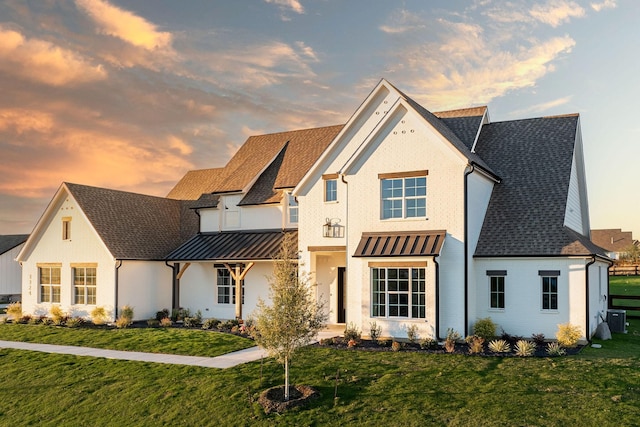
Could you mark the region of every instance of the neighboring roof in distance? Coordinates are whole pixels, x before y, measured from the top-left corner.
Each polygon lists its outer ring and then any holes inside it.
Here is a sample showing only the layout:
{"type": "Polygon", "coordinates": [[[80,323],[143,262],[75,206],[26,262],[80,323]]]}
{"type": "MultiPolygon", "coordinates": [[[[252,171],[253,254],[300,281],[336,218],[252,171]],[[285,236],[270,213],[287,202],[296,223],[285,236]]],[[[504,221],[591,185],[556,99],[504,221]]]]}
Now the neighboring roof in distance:
{"type": "Polygon", "coordinates": [[[19,234],[15,235],[0,235],[0,255],[1,255],[22,244],[28,239],[29,235],[25,234],[19,234]]]}

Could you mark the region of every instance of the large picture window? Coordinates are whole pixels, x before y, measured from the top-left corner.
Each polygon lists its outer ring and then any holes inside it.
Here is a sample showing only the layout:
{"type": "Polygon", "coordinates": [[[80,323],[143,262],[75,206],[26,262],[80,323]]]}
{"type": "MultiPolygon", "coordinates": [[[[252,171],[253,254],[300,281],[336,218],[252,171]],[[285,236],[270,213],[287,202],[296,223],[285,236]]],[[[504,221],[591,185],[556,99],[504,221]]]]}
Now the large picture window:
{"type": "Polygon", "coordinates": [[[61,277],[60,270],[62,269],[59,267],[42,266],[38,268],[39,272],[40,302],[43,303],[60,303],[61,277]]]}
{"type": "MultiPolygon", "coordinates": [[[[230,272],[225,269],[221,268],[217,270],[217,280],[218,300],[218,304],[236,304],[236,282],[231,276],[230,272]]],[[[244,281],[242,281],[242,304],[244,304],[244,281]]]]}
{"type": "Polygon", "coordinates": [[[96,291],[97,287],[96,272],[96,267],[73,267],[74,285],[74,303],[77,304],[96,305],[96,291]]]}
{"type": "Polygon", "coordinates": [[[381,317],[426,318],[426,291],[425,268],[372,268],[372,317],[381,317]]]}
{"type": "Polygon", "coordinates": [[[418,171],[420,172],[407,173],[406,176],[398,176],[398,174],[382,174],[379,176],[381,180],[381,215],[383,219],[400,218],[419,218],[426,217],[426,197],[427,193],[426,178],[426,171],[418,171]]]}

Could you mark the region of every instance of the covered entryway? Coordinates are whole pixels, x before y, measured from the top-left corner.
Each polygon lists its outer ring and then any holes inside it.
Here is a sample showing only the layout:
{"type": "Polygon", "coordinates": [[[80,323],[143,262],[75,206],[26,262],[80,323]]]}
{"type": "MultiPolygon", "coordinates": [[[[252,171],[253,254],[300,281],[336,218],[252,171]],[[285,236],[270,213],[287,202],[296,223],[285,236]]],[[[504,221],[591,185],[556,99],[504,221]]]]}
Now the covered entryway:
{"type": "Polygon", "coordinates": [[[348,317],[346,300],[347,296],[346,269],[346,246],[309,246],[308,250],[311,256],[311,261],[310,270],[312,273],[311,282],[316,284],[316,292],[317,300],[324,303],[325,312],[328,314],[328,324],[343,324],[348,321],[348,317]]]}

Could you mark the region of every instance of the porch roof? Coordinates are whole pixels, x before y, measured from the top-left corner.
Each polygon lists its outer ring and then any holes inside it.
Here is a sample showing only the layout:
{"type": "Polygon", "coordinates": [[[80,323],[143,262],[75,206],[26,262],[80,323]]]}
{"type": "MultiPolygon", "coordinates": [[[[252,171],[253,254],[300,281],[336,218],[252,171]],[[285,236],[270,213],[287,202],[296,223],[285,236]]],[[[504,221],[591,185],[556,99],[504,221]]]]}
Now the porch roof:
{"type": "Polygon", "coordinates": [[[297,230],[252,230],[248,231],[222,232],[197,234],[166,257],[167,261],[236,261],[271,260],[279,250],[283,239],[286,234],[293,233],[297,240],[297,230]]]}
{"type": "Polygon", "coordinates": [[[363,233],[355,253],[353,257],[383,257],[434,256],[439,255],[445,239],[446,234],[446,230],[424,230],[426,231],[386,232],[367,232],[363,233]]]}

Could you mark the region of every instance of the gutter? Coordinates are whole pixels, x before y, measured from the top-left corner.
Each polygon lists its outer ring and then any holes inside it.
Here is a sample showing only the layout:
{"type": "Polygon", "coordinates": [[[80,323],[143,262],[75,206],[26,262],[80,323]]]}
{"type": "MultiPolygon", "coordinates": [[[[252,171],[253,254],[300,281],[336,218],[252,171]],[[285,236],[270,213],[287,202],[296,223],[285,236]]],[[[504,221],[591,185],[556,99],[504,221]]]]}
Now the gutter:
{"type": "Polygon", "coordinates": [[[114,314],[114,319],[117,319],[118,315],[118,300],[119,278],[119,269],[122,265],[122,260],[117,258],[116,262],[115,271],[115,293],[114,314]]]}
{"type": "Polygon", "coordinates": [[[433,261],[435,265],[435,325],[435,340],[440,341],[439,329],[440,325],[439,316],[440,318],[439,302],[440,280],[440,266],[436,258],[440,255],[433,255],[433,261]]]}
{"type": "MultiPolygon", "coordinates": [[[[344,284],[344,289],[345,293],[348,288],[349,260],[348,251],[349,251],[348,240],[349,232],[348,228],[349,224],[349,208],[348,187],[348,183],[345,179],[345,174],[340,174],[341,181],[345,184],[346,191],[345,198],[346,199],[345,208],[346,224],[345,229],[345,249],[346,247],[345,256],[345,261],[346,275],[347,283],[344,284]]],[[[347,324],[348,311],[345,306],[345,324],[347,324]]],[[[346,295],[343,295],[343,299],[347,300],[345,299],[346,295]]]]}
{"type": "Polygon", "coordinates": [[[470,169],[464,173],[464,337],[468,336],[468,330],[469,312],[468,308],[469,304],[469,293],[468,289],[469,275],[469,267],[468,262],[469,258],[468,227],[468,176],[475,171],[475,164],[469,163],[470,169]]]}
{"type": "Polygon", "coordinates": [[[589,267],[596,262],[596,256],[592,254],[592,259],[586,264],[585,269],[585,294],[586,298],[585,307],[585,321],[586,325],[585,330],[585,337],[589,343],[591,342],[590,319],[590,309],[589,305],[590,301],[589,296],[589,287],[590,283],[589,276],[589,267]]]}
{"type": "Polygon", "coordinates": [[[175,263],[171,266],[167,260],[165,260],[165,265],[172,269],[172,309],[179,308],[179,280],[181,280],[177,278],[176,270],[180,271],[179,270],[180,263],[175,263]]]}

